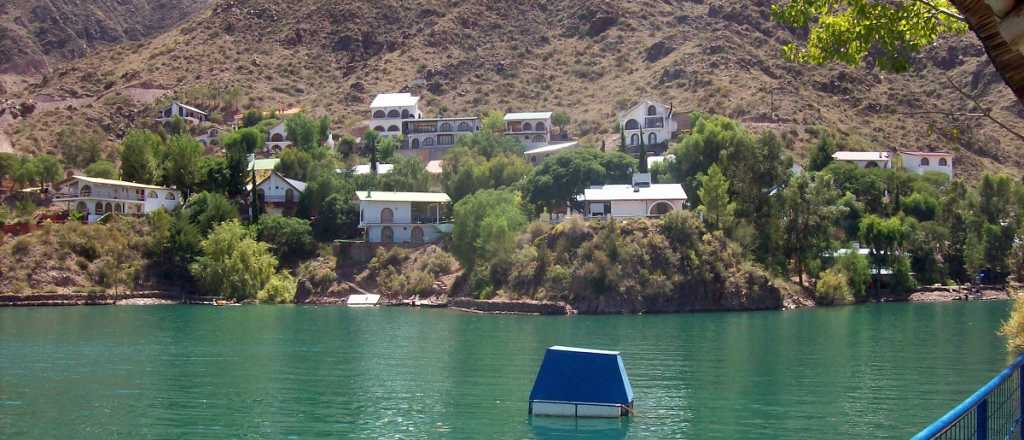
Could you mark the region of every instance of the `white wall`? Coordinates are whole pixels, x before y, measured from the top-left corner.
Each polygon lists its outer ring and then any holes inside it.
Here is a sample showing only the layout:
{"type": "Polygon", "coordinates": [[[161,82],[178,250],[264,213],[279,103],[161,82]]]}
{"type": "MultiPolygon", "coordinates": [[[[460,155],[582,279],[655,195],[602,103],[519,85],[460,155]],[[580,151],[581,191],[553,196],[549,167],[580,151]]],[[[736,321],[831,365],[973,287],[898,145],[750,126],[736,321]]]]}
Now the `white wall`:
{"type": "Polygon", "coordinates": [[[401,134],[402,122],[404,120],[417,119],[422,118],[422,114],[419,109],[417,104],[413,106],[385,107],[370,108],[370,117],[368,126],[371,131],[380,126],[384,127],[385,131],[379,133],[388,136],[393,136],[401,134]],[[398,111],[400,115],[405,111],[409,112],[411,117],[403,119],[401,116],[397,118],[378,118],[373,116],[378,110],[382,111],[386,114],[393,110],[398,111]],[[391,126],[397,126],[398,130],[390,132],[386,131],[391,126]]]}
{"type": "Polygon", "coordinates": [[[952,157],[945,157],[946,161],[946,166],[940,166],[939,161],[940,157],[930,156],[926,156],[930,164],[922,166],[920,163],[923,156],[908,155],[904,154],[902,158],[903,167],[909,171],[921,174],[925,172],[931,171],[944,173],[952,177],[953,175],[952,157]]]}
{"type": "Polygon", "coordinates": [[[277,174],[271,174],[270,177],[263,181],[257,188],[263,190],[265,201],[272,202],[284,202],[289,189],[293,191],[292,201],[297,202],[301,193],[293,187],[277,174]]]}
{"type": "MultiPolygon", "coordinates": [[[[412,243],[412,232],[413,228],[418,227],[422,229],[424,233],[424,242],[431,242],[439,239],[445,234],[436,224],[422,224],[418,225],[390,225],[393,232],[394,243],[412,243]]],[[[368,225],[366,227],[368,234],[368,241],[372,243],[377,243],[382,242],[381,237],[381,233],[385,226],[381,225],[368,225]]]]}
{"type": "Polygon", "coordinates": [[[652,132],[656,135],[658,143],[670,140],[672,134],[676,129],[676,124],[674,120],[668,117],[668,108],[660,103],[645,103],[638,105],[620,118],[619,122],[622,127],[625,127],[628,120],[633,119],[637,121],[641,127],[645,127],[645,119],[647,116],[648,105],[654,105],[657,111],[657,116],[664,118],[664,126],[661,128],[643,128],[643,130],[624,130],[627,145],[634,145],[632,142],[632,135],[643,133],[644,139],[644,143],[650,145],[649,137],[652,132]]]}
{"type": "Polygon", "coordinates": [[[389,208],[393,211],[395,224],[406,224],[411,222],[411,202],[394,202],[372,201],[360,201],[360,207],[361,213],[360,224],[367,225],[374,224],[378,224],[382,221],[380,217],[382,209],[389,208]]]}

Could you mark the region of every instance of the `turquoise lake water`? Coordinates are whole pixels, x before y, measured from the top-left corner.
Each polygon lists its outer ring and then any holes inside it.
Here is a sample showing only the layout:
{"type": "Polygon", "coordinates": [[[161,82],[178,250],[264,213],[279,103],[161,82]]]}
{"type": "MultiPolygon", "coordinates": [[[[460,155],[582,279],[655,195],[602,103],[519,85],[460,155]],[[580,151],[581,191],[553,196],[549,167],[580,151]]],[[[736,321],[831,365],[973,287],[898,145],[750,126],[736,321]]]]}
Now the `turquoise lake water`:
{"type": "Polygon", "coordinates": [[[668,315],[547,317],[474,315],[444,310],[277,306],[212,307],[196,306],[139,306],[48,308],[0,308],[0,439],[447,438],[599,438],[732,439],[797,438],[828,439],[907,438],[958,403],[1008,364],[1001,337],[994,333],[1009,311],[1009,302],[937,304],[890,304],[780,312],[718,313],[668,315]],[[621,351],[636,395],[638,416],[620,420],[574,420],[527,417],[527,398],[545,346],[570,345],[621,351]]]}

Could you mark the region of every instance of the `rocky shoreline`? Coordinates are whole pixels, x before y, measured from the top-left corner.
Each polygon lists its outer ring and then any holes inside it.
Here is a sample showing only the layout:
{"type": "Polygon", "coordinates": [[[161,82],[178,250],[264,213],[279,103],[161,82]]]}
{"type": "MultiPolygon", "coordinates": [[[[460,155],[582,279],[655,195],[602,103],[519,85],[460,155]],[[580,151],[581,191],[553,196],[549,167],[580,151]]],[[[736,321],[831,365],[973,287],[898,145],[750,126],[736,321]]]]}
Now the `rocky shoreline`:
{"type": "Polygon", "coordinates": [[[99,293],[44,293],[22,294],[0,294],[0,307],[43,306],[109,305],[142,305],[187,303],[189,297],[179,292],[157,291],[138,291],[136,292],[114,293],[109,292],[99,293]]]}

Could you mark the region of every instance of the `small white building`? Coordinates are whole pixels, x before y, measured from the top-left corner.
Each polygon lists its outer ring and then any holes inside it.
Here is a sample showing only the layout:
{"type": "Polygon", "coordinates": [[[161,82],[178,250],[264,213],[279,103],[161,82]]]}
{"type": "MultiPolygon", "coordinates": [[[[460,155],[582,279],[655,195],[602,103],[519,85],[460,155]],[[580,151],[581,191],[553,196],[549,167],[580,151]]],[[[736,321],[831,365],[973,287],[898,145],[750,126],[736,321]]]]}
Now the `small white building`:
{"type": "Polygon", "coordinates": [[[370,106],[369,129],[377,131],[383,135],[391,136],[400,134],[403,120],[418,119],[422,117],[418,104],[420,98],[409,93],[385,93],[376,95],[370,106]]]}
{"type": "Polygon", "coordinates": [[[416,245],[436,241],[451,232],[453,226],[450,215],[452,201],[446,193],[411,192],[358,191],[356,196],[360,204],[360,220],[359,227],[365,230],[367,241],[371,243],[407,243],[416,245]]]}
{"type": "Polygon", "coordinates": [[[285,122],[282,121],[267,131],[267,138],[264,147],[265,151],[274,153],[281,152],[285,148],[292,145],[292,143],[289,139],[285,122]]]}
{"type": "Polygon", "coordinates": [[[301,181],[287,178],[273,170],[269,175],[257,183],[256,188],[257,198],[266,213],[273,215],[282,215],[288,211],[292,210],[296,207],[300,197],[306,188],[306,183],[301,181]]]}
{"type": "Polygon", "coordinates": [[[618,219],[659,217],[675,210],[683,209],[687,200],[687,196],[681,184],[652,184],[650,173],[638,173],[633,176],[633,185],[606,185],[585,189],[583,194],[577,198],[583,205],[582,215],[586,218],[614,218],[618,219]]]}
{"type": "Polygon", "coordinates": [[[73,209],[86,215],[87,221],[91,223],[108,213],[137,216],[146,215],[159,209],[174,210],[181,202],[181,194],[177,190],[163,187],[116,180],[79,176],[73,176],[59,185],[60,189],[55,196],[54,202],[65,202],[69,211],[73,209]]]}
{"type": "Polygon", "coordinates": [[[548,157],[559,153],[565,151],[579,147],[579,143],[575,141],[570,142],[548,145],[532,149],[524,152],[524,154],[531,164],[535,165],[539,164],[548,157]]]}
{"type": "Polygon", "coordinates": [[[506,127],[505,135],[519,140],[527,149],[533,149],[544,146],[549,144],[551,139],[550,133],[552,112],[525,112],[523,113],[509,113],[504,116],[506,127]]]}
{"type": "Polygon", "coordinates": [[[921,174],[928,171],[939,172],[946,174],[951,177],[953,176],[953,154],[948,152],[902,152],[901,155],[902,166],[909,171],[921,174]]]}
{"type": "Polygon", "coordinates": [[[161,111],[157,121],[165,121],[173,119],[176,116],[184,119],[189,122],[194,123],[206,122],[209,118],[209,114],[194,107],[183,104],[177,101],[173,101],[170,105],[161,111]]]}
{"type": "Polygon", "coordinates": [[[677,124],[673,117],[673,108],[652,100],[643,100],[618,115],[618,121],[622,129],[622,133],[625,137],[627,147],[640,145],[642,135],[645,145],[652,146],[668,142],[678,130],[677,124]]]}
{"type": "Polygon", "coordinates": [[[847,151],[838,151],[832,155],[833,160],[853,163],[861,168],[880,168],[887,169],[892,168],[891,158],[889,152],[869,152],[847,151]]]}
{"type": "MultiPolygon", "coordinates": [[[[366,175],[371,174],[372,170],[370,164],[359,164],[361,165],[356,165],[351,168],[350,172],[355,175],[366,175]]],[[[377,163],[377,175],[388,174],[393,170],[394,166],[393,164],[381,163],[377,163]]]]}

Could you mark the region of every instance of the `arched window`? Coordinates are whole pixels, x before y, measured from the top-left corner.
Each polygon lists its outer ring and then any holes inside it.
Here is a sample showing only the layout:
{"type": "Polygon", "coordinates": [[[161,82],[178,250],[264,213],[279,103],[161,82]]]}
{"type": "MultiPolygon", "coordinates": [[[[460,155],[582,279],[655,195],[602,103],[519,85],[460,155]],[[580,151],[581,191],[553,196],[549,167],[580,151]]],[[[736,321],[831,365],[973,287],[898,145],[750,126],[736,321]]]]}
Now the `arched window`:
{"type": "Polygon", "coordinates": [[[96,215],[102,215],[104,211],[102,202],[96,202],[95,206],[95,210],[94,210],[96,215]]]}
{"type": "Polygon", "coordinates": [[[420,143],[419,139],[413,139],[411,142],[411,147],[412,149],[416,149],[420,148],[420,143]]]}
{"type": "Polygon", "coordinates": [[[650,207],[648,216],[661,216],[667,214],[673,210],[673,206],[669,203],[665,201],[659,201],[650,207]]]}
{"type": "Polygon", "coordinates": [[[123,214],[124,211],[121,203],[115,203],[114,206],[114,212],[118,214],[123,214]]]}
{"type": "Polygon", "coordinates": [[[920,166],[929,166],[930,164],[930,163],[929,159],[925,157],[920,159],[920,166]]]}
{"type": "Polygon", "coordinates": [[[865,168],[877,168],[879,167],[878,163],[874,162],[875,161],[871,161],[866,163],[865,168]]]}
{"type": "Polygon", "coordinates": [[[382,110],[378,110],[373,113],[373,118],[376,119],[382,119],[386,117],[386,113],[382,110]]]}
{"type": "Polygon", "coordinates": [[[165,197],[166,200],[175,200],[176,198],[175,194],[172,192],[168,192],[165,197]]]}
{"type": "Polygon", "coordinates": [[[374,130],[378,132],[385,132],[385,128],[382,126],[377,126],[373,128],[375,129],[374,130]]]}
{"type": "Polygon", "coordinates": [[[638,122],[634,119],[630,119],[626,122],[625,126],[625,130],[636,130],[640,128],[640,126],[638,122]]]}
{"type": "Polygon", "coordinates": [[[441,124],[440,129],[441,132],[449,132],[453,131],[451,123],[445,122],[441,124]]]}
{"type": "Polygon", "coordinates": [[[390,118],[401,118],[401,113],[397,110],[393,109],[388,112],[387,117],[390,118]]]}
{"type": "Polygon", "coordinates": [[[630,139],[630,145],[638,145],[640,142],[640,138],[639,134],[633,134],[630,139]]]}
{"type": "Polygon", "coordinates": [[[656,133],[650,133],[648,136],[648,145],[652,145],[657,144],[657,137],[656,133]]]}
{"type": "Polygon", "coordinates": [[[381,242],[386,243],[394,243],[394,234],[392,228],[388,226],[386,226],[381,229],[381,242]]]}
{"type": "Polygon", "coordinates": [[[402,114],[402,119],[411,119],[412,117],[411,113],[406,109],[403,109],[402,114]]]}
{"type": "Polygon", "coordinates": [[[152,199],[156,199],[158,198],[158,194],[154,191],[149,191],[147,195],[148,198],[152,199]]]}
{"type": "Polygon", "coordinates": [[[535,130],[538,131],[546,131],[546,125],[542,122],[537,122],[534,127],[535,130]]]}
{"type": "Polygon", "coordinates": [[[428,137],[423,140],[422,145],[426,147],[434,146],[435,142],[433,138],[432,137],[428,137]]]}
{"type": "Polygon", "coordinates": [[[389,224],[394,223],[394,214],[392,209],[388,208],[382,208],[380,216],[380,223],[385,224],[389,224]]]}
{"type": "Polygon", "coordinates": [[[463,121],[458,124],[458,131],[469,131],[471,130],[470,126],[467,122],[463,121]]]}
{"type": "Polygon", "coordinates": [[[533,127],[531,123],[527,122],[526,122],[522,124],[522,130],[527,132],[532,131],[533,131],[533,127]]]}
{"type": "Polygon", "coordinates": [[[399,127],[396,125],[392,125],[388,127],[387,131],[390,132],[396,132],[400,131],[399,127]]]}
{"type": "Polygon", "coordinates": [[[295,201],[294,198],[294,191],[291,189],[287,189],[285,195],[285,201],[290,203],[295,201]]]}
{"type": "Polygon", "coordinates": [[[83,202],[79,201],[76,205],[76,210],[77,212],[86,213],[88,209],[86,204],[83,202]]]}
{"type": "Polygon", "coordinates": [[[414,226],[411,231],[411,241],[415,244],[422,244],[424,241],[424,234],[423,229],[419,226],[414,226]]]}
{"type": "Polygon", "coordinates": [[[647,115],[650,116],[656,116],[657,114],[657,110],[656,106],[652,105],[650,105],[647,109],[647,115]]]}
{"type": "Polygon", "coordinates": [[[113,212],[112,204],[108,202],[104,206],[104,212],[109,213],[113,212]]]}
{"type": "Polygon", "coordinates": [[[80,197],[90,197],[91,195],[91,187],[88,185],[83,185],[80,190],[80,197]]]}
{"type": "Polygon", "coordinates": [[[948,164],[947,159],[943,158],[940,158],[938,164],[938,165],[943,167],[948,166],[948,164]]]}
{"type": "Polygon", "coordinates": [[[273,133],[271,137],[271,142],[283,142],[285,139],[282,133],[273,133]]]}

